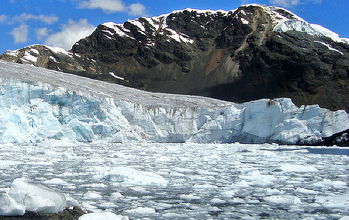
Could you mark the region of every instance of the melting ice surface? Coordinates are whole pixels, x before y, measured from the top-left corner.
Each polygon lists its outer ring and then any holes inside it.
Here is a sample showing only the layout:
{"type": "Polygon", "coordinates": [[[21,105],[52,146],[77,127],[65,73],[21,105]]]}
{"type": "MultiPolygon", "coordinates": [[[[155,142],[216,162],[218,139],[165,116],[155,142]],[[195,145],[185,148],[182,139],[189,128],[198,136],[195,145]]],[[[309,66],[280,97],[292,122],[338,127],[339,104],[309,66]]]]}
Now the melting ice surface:
{"type": "Polygon", "coordinates": [[[26,146],[9,144],[1,145],[0,164],[0,191],[8,191],[13,180],[24,177],[36,183],[44,185],[56,191],[62,192],[67,198],[68,206],[77,205],[90,212],[110,212],[131,218],[166,219],[239,219],[256,219],[260,218],[277,219],[338,219],[349,215],[349,169],[349,157],[345,155],[319,154],[309,153],[306,148],[301,147],[264,144],[260,145],[234,144],[200,144],[188,143],[184,144],[138,143],[116,144],[96,143],[77,146],[31,145],[26,146]]]}

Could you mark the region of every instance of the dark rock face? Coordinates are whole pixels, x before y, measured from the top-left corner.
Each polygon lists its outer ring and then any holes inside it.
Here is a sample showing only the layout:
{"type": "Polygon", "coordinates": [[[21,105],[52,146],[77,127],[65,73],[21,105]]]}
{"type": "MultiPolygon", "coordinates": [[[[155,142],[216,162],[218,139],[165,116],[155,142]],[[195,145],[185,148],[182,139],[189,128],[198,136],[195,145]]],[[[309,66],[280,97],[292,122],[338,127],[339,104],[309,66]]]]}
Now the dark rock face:
{"type": "MultiPolygon", "coordinates": [[[[322,107],[334,110],[343,109],[349,112],[349,44],[337,42],[320,35],[312,35],[297,31],[275,32],[274,28],[278,20],[297,19],[296,16],[285,10],[279,8],[249,5],[230,12],[185,10],[153,18],[141,18],[121,24],[107,23],[98,26],[92,34],[76,43],[68,55],[56,53],[41,55],[36,65],[141,89],[149,91],[200,95],[237,102],[244,102],[262,98],[290,97],[297,105],[310,104],[318,104],[322,107]],[[47,57],[48,62],[43,62],[43,57],[47,57]]],[[[0,58],[22,63],[17,55],[17,60],[5,54],[0,58]]]]}
{"type": "Polygon", "coordinates": [[[342,132],[335,134],[330,137],[326,138],[324,138],[323,142],[319,143],[318,145],[332,146],[335,145],[342,147],[348,147],[349,145],[349,129],[342,132]]]}
{"type": "Polygon", "coordinates": [[[22,216],[0,216],[0,220],[75,220],[80,219],[78,218],[86,213],[78,207],[73,207],[73,209],[65,208],[62,212],[58,213],[53,213],[37,212],[39,213],[31,212],[27,212],[22,216]]]}
{"type": "Polygon", "coordinates": [[[333,110],[344,109],[348,112],[349,108],[349,101],[348,97],[349,91],[349,74],[348,45],[341,43],[336,43],[329,39],[309,35],[294,31],[290,31],[285,33],[274,33],[261,45],[250,50],[250,53],[240,53],[236,55],[241,64],[240,69],[243,74],[238,79],[233,82],[213,87],[208,89],[209,93],[214,97],[224,99],[230,99],[239,102],[262,98],[290,97],[296,105],[311,104],[318,104],[323,107],[333,110]],[[320,42],[325,42],[340,51],[346,51],[345,55],[334,50],[330,50],[320,42]]]}

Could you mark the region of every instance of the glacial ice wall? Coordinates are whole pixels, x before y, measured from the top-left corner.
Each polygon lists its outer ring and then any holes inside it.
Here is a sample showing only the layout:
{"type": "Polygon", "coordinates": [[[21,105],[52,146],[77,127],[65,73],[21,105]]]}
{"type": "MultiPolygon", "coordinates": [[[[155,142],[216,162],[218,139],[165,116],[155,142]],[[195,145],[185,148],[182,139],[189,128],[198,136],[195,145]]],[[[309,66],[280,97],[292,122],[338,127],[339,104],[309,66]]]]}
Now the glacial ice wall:
{"type": "MultiPolygon", "coordinates": [[[[52,139],[57,140],[66,140],[80,142],[91,142],[100,140],[108,142],[126,142],[130,141],[147,142],[194,142],[198,143],[221,142],[234,142],[255,143],[274,142],[288,144],[304,143],[309,144],[315,143],[336,133],[349,129],[349,115],[344,111],[338,111],[334,112],[321,108],[317,105],[296,107],[290,99],[284,98],[272,100],[259,100],[246,103],[240,105],[227,102],[223,105],[211,106],[189,105],[168,106],[164,105],[135,103],[131,100],[97,94],[93,95],[74,91],[61,87],[55,87],[45,83],[27,81],[22,79],[8,78],[0,80],[0,143],[37,143],[52,139]]],[[[133,95],[141,99],[145,92],[133,90],[133,95]]],[[[187,102],[195,102],[195,97],[185,96],[179,96],[185,98],[187,102]]],[[[161,98],[166,99],[166,95],[161,98]]]]}

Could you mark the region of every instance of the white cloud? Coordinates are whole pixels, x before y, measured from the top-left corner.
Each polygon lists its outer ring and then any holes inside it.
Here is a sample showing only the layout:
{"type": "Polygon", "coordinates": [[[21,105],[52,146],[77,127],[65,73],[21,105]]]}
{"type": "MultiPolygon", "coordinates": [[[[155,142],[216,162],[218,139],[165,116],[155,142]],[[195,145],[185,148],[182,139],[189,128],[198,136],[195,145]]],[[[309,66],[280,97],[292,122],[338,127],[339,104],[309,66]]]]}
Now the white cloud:
{"type": "Polygon", "coordinates": [[[28,41],[28,25],[24,24],[22,24],[22,25],[18,27],[13,29],[11,33],[14,39],[14,42],[15,44],[20,43],[24,43],[28,41]]]}
{"type": "Polygon", "coordinates": [[[299,0],[270,0],[270,3],[276,5],[284,7],[287,7],[294,6],[299,4],[299,0]]]}
{"type": "Polygon", "coordinates": [[[280,6],[285,7],[289,7],[296,6],[300,4],[313,3],[317,4],[321,4],[322,0],[270,0],[270,2],[271,4],[280,6]]]}
{"type": "Polygon", "coordinates": [[[100,9],[107,13],[126,12],[130,15],[137,16],[141,16],[146,14],[146,7],[143,5],[139,3],[135,3],[128,6],[121,0],[88,0],[80,3],[79,6],[80,8],[95,9],[100,9]]]}
{"type": "Polygon", "coordinates": [[[127,10],[127,8],[124,3],[120,0],[87,0],[89,1],[85,1],[81,2],[79,6],[82,8],[95,9],[101,9],[107,13],[122,12],[127,10]]]}
{"type": "Polygon", "coordinates": [[[71,49],[72,45],[78,41],[79,40],[89,35],[94,31],[95,27],[91,24],[88,23],[87,19],[80,19],[78,23],[70,19],[67,24],[63,24],[61,32],[56,33],[47,37],[45,44],[47,44],[53,46],[62,48],[67,50],[71,49]]]}
{"type": "Polygon", "coordinates": [[[240,0],[241,2],[241,4],[246,4],[250,2],[250,0],[240,0]]]}
{"type": "Polygon", "coordinates": [[[4,22],[7,18],[7,16],[5,15],[0,15],[0,22],[4,22]]]}
{"type": "Polygon", "coordinates": [[[46,28],[39,28],[41,29],[36,29],[36,36],[38,40],[40,40],[48,35],[48,29],[46,28]]]}
{"type": "Polygon", "coordinates": [[[35,20],[43,22],[47,24],[52,24],[57,21],[58,21],[58,17],[54,16],[39,15],[35,15],[23,13],[19,16],[15,16],[11,19],[14,21],[19,22],[24,22],[30,20],[35,20]]]}
{"type": "Polygon", "coordinates": [[[131,15],[136,16],[142,16],[146,14],[146,7],[143,5],[139,3],[134,3],[136,4],[131,4],[129,7],[129,12],[127,12],[131,15]]]}

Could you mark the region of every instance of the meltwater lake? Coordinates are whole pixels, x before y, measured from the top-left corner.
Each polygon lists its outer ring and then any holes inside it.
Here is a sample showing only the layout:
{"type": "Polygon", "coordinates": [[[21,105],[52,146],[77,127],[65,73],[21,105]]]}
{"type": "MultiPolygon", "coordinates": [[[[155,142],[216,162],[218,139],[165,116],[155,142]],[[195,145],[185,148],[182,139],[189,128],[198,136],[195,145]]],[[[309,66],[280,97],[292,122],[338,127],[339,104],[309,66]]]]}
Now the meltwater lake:
{"type": "Polygon", "coordinates": [[[7,192],[15,178],[24,177],[35,183],[41,184],[64,194],[67,198],[69,206],[79,206],[87,212],[103,212],[108,211],[135,219],[335,219],[339,219],[349,215],[349,163],[348,148],[338,148],[287,146],[271,144],[252,145],[242,144],[167,144],[134,143],[116,144],[95,143],[78,146],[45,145],[27,146],[12,144],[0,146],[0,192],[7,192]]]}

